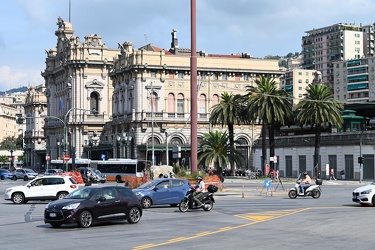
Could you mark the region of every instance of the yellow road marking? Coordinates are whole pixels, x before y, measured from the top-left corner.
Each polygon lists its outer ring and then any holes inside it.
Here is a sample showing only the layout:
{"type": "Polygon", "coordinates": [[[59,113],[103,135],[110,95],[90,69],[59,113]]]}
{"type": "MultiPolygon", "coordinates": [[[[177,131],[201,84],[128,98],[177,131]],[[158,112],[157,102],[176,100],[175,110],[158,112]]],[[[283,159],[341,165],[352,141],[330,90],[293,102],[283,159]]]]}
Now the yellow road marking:
{"type": "Polygon", "coordinates": [[[197,238],[220,233],[241,228],[250,226],[261,222],[270,220],[301,212],[311,209],[310,208],[306,208],[304,209],[286,210],[274,211],[270,211],[255,213],[250,213],[235,215],[236,217],[243,218],[249,220],[253,220],[252,222],[234,226],[223,227],[215,231],[211,231],[201,232],[197,234],[187,237],[180,237],[171,239],[165,242],[158,243],[152,244],[147,244],[134,247],[133,250],[142,250],[170,244],[184,241],[191,240],[197,238]]]}

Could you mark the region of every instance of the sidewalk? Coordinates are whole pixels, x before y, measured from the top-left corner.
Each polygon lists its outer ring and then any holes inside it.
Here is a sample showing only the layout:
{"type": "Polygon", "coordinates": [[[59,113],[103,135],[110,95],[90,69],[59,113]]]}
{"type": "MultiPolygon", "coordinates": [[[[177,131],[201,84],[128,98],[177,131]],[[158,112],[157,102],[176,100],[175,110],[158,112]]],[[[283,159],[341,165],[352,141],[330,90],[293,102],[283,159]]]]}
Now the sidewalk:
{"type": "MultiPolygon", "coordinates": [[[[282,183],[272,182],[270,188],[265,187],[265,181],[272,181],[269,179],[249,179],[238,177],[233,177],[229,178],[226,178],[222,184],[223,188],[218,192],[214,194],[217,196],[242,196],[265,195],[274,195],[281,194],[285,195],[289,190],[295,183],[295,179],[289,178],[281,179],[282,183]],[[230,184],[242,185],[242,187],[231,187],[230,184]]],[[[360,184],[359,181],[339,180],[331,180],[333,181],[323,179],[323,185],[345,185],[362,186],[373,181],[363,181],[360,184]]]]}

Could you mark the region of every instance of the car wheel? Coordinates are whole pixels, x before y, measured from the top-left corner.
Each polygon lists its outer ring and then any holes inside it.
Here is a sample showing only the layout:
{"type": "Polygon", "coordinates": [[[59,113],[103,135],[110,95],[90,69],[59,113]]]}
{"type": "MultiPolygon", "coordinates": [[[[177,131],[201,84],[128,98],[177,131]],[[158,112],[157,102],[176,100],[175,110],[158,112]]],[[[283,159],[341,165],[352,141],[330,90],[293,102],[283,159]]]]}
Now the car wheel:
{"type": "Polygon", "coordinates": [[[17,177],[14,175],[12,179],[15,181],[17,180],[17,177]]]}
{"type": "Polygon", "coordinates": [[[141,203],[143,208],[146,209],[150,208],[152,204],[152,200],[148,197],[144,197],[143,199],[142,197],[141,203]]]}
{"type": "Polygon", "coordinates": [[[127,216],[127,221],[132,224],[138,223],[141,217],[141,212],[139,208],[135,207],[134,207],[130,209],[127,216]]]}
{"type": "Polygon", "coordinates": [[[25,180],[23,181],[28,181],[28,177],[26,176],[25,175],[23,179],[25,180]]]}
{"type": "Polygon", "coordinates": [[[375,206],[375,194],[372,198],[372,205],[375,206]]]}
{"type": "Polygon", "coordinates": [[[65,198],[66,195],[68,195],[68,192],[66,192],[62,191],[64,192],[59,192],[57,195],[57,199],[61,199],[65,198]]]}
{"type": "Polygon", "coordinates": [[[61,227],[62,224],[58,223],[50,223],[50,224],[52,227],[57,228],[61,227]]]}
{"type": "Polygon", "coordinates": [[[103,184],[107,181],[101,181],[102,185],[103,184]]]}
{"type": "Polygon", "coordinates": [[[288,194],[289,198],[293,199],[297,198],[297,194],[296,190],[290,190],[288,194]]]}
{"type": "Polygon", "coordinates": [[[12,196],[12,198],[11,198],[13,203],[16,204],[21,204],[25,203],[25,197],[23,193],[22,193],[16,192],[18,193],[14,193],[12,196]]]}
{"type": "Polygon", "coordinates": [[[3,180],[5,179],[4,176],[1,176],[0,179],[3,180]]]}
{"type": "Polygon", "coordinates": [[[121,177],[119,174],[117,177],[116,175],[116,181],[117,183],[121,183],[122,182],[121,177]]]}
{"type": "Polygon", "coordinates": [[[83,228],[87,228],[91,226],[93,221],[93,218],[91,212],[87,210],[85,210],[81,212],[78,218],[78,225],[83,228]]]}

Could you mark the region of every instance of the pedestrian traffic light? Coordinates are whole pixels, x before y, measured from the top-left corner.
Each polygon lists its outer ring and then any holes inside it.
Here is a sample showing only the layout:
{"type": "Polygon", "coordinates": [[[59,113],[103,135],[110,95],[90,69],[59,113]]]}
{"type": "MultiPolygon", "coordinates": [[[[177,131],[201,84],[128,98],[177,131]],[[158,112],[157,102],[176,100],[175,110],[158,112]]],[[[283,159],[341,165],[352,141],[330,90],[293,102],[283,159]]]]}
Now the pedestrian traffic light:
{"type": "Polygon", "coordinates": [[[363,164],[363,162],[364,158],[362,157],[358,157],[358,162],[359,164],[363,164]]]}

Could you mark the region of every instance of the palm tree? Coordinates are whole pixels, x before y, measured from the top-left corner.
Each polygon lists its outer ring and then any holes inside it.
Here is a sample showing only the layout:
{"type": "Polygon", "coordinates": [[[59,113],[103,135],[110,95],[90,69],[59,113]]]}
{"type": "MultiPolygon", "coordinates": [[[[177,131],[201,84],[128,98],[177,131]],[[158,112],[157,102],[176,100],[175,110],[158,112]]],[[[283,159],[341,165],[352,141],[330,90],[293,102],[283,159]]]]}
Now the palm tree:
{"type": "Polygon", "coordinates": [[[199,164],[203,164],[207,166],[213,164],[217,171],[219,177],[222,178],[222,166],[228,166],[232,162],[236,162],[236,164],[240,164],[240,158],[243,157],[235,148],[230,146],[228,142],[228,136],[227,132],[222,133],[218,131],[210,131],[209,133],[205,134],[199,143],[198,152],[199,158],[198,160],[199,164]]]}
{"type": "MultiPolygon", "coordinates": [[[[234,124],[240,124],[240,117],[241,119],[240,112],[241,112],[239,108],[243,98],[239,94],[235,95],[225,92],[220,95],[220,102],[212,107],[210,112],[210,116],[209,120],[212,125],[221,125],[223,128],[226,124],[229,134],[229,141],[230,147],[234,148],[234,124]]],[[[236,174],[235,173],[235,168],[234,163],[232,160],[230,163],[232,175],[236,174]]],[[[230,158],[233,159],[233,157],[230,158]]]]}
{"type": "Polygon", "coordinates": [[[318,178],[319,174],[318,164],[320,151],[320,140],[321,136],[322,128],[326,128],[327,126],[332,125],[341,127],[343,123],[342,112],[344,108],[343,104],[339,100],[334,98],[331,92],[331,88],[327,86],[322,84],[312,85],[310,84],[307,89],[307,93],[306,97],[297,104],[295,108],[298,112],[296,118],[296,122],[301,125],[309,125],[315,128],[315,142],[314,161],[315,177],[318,178]]]}
{"type": "Polygon", "coordinates": [[[275,81],[268,76],[268,77],[261,76],[260,79],[255,80],[256,86],[248,86],[247,90],[249,93],[244,97],[247,98],[246,108],[246,119],[253,123],[257,120],[262,123],[262,167],[263,173],[265,173],[266,155],[267,157],[266,148],[266,130],[268,126],[269,138],[270,156],[275,156],[275,145],[274,132],[276,125],[280,124],[284,125],[292,118],[292,105],[289,94],[284,90],[278,89],[275,81]]]}

